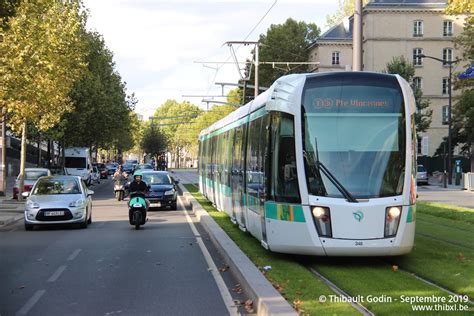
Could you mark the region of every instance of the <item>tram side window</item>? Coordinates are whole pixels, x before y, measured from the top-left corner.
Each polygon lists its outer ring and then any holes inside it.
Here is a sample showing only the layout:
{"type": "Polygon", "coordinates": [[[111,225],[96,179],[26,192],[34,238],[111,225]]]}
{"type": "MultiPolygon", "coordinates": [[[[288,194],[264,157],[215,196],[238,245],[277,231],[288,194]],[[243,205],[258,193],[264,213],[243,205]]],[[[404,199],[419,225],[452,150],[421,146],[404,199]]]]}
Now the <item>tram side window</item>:
{"type": "Polygon", "coordinates": [[[299,190],[296,166],[295,144],[294,125],[294,118],[287,114],[279,113],[274,116],[272,124],[272,164],[273,168],[271,180],[271,188],[272,196],[277,202],[299,203],[301,202],[299,190]]]}

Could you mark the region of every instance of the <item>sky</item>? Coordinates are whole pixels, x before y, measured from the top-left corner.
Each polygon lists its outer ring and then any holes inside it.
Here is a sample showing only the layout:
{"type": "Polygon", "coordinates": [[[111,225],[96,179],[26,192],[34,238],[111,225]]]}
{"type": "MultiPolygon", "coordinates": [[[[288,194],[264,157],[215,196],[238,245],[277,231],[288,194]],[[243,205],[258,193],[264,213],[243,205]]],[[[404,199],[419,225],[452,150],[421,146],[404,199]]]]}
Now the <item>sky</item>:
{"type": "MultiPolygon", "coordinates": [[[[221,87],[215,82],[236,83],[240,77],[236,64],[232,63],[233,59],[229,47],[223,44],[228,41],[257,41],[260,34],[265,33],[271,24],[282,24],[290,17],[298,21],[315,23],[325,32],[326,16],[335,13],[338,7],[338,1],[331,0],[150,0],[84,0],[84,5],[89,11],[88,28],[102,34],[109,49],[113,52],[116,67],[127,87],[127,93],[135,93],[138,100],[136,111],[146,118],[153,115],[155,110],[168,99],[174,99],[180,102],[186,100],[205,109],[207,103],[202,99],[211,99],[224,102],[226,98],[208,97],[222,95],[221,87]],[[230,62],[226,64],[205,63],[204,62],[225,62],[230,62]]],[[[251,46],[235,46],[237,61],[242,62],[251,57],[251,46]]],[[[227,86],[224,90],[224,96],[233,87],[227,86]]]]}

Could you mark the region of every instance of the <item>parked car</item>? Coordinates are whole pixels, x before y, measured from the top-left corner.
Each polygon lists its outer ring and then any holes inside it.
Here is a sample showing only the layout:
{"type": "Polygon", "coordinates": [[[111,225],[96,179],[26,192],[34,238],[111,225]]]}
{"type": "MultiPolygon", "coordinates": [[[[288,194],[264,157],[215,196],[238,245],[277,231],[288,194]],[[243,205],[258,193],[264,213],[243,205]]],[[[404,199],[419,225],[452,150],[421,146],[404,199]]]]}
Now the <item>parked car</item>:
{"type": "Polygon", "coordinates": [[[108,175],[113,175],[117,169],[118,168],[118,164],[114,163],[109,163],[105,165],[108,171],[108,175]]]}
{"type": "MultiPolygon", "coordinates": [[[[52,172],[48,169],[44,168],[25,168],[24,186],[22,191],[25,192],[30,192],[34,184],[38,179],[39,178],[43,176],[51,176],[52,172]]],[[[17,199],[18,197],[20,180],[19,179],[19,174],[13,188],[13,199],[17,199]]]]}
{"type": "Polygon", "coordinates": [[[107,179],[108,177],[108,170],[105,164],[103,163],[96,163],[97,167],[100,173],[100,179],[107,179]]]}
{"type": "Polygon", "coordinates": [[[428,185],[428,174],[426,168],[422,165],[418,165],[417,168],[417,177],[416,175],[417,183],[420,184],[424,184],[428,185]]]}
{"type": "Polygon", "coordinates": [[[92,178],[93,183],[97,183],[100,184],[101,175],[99,170],[97,166],[94,165],[93,167],[92,178]]]}
{"type": "Polygon", "coordinates": [[[24,222],[26,230],[32,230],[34,225],[57,224],[80,224],[81,228],[86,228],[92,221],[92,196],[94,192],[88,189],[86,185],[80,176],[45,176],[38,179],[31,192],[24,193],[23,195],[28,198],[25,205],[25,213],[24,222]]]}
{"type": "Polygon", "coordinates": [[[149,185],[149,190],[146,195],[146,199],[150,200],[150,208],[157,208],[164,207],[169,208],[173,210],[177,210],[177,185],[178,181],[176,181],[170,176],[168,172],[164,171],[147,171],[143,171],[143,181],[149,185]]]}

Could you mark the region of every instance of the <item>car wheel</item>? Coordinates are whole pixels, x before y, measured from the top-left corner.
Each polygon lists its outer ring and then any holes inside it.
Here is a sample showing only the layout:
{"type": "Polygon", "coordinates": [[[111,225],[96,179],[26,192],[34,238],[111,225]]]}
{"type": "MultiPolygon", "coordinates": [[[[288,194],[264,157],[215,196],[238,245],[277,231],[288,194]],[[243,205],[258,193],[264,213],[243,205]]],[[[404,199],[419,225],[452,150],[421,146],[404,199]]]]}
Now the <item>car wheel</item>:
{"type": "Polygon", "coordinates": [[[92,222],[92,214],[91,214],[87,222],[89,224],[93,223],[92,222]]]}
{"type": "Polygon", "coordinates": [[[89,219],[88,221],[87,217],[86,215],[84,222],[80,224],[80,228],[86,229],[88,227],[89,219]]]}
{"type": "Polygon", "coordinates": [[[25,226],[25,230],[28,231],[34,230],[33,229],[33,225],[29,224],[24,223],[26,224],[23,226],[25,226]]]}

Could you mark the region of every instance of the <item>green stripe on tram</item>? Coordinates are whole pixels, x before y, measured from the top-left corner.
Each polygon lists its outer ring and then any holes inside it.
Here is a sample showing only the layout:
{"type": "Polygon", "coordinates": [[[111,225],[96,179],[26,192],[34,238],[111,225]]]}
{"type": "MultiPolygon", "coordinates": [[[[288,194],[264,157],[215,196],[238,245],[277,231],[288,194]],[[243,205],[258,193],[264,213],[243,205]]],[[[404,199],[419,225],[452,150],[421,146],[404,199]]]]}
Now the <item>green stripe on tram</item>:
{"type": "Polygon", "coordinates": [[[414,222],[416,217],[416,205],[410,205],[408,209],[407,219],[406,222],[409,223],[414,222]]]}
{"type": "Polygon", "coordinates": [[[271,202],[265,202],[265,217],[267,218],[284,221],[299,222],[305,222],[305,219],[302,206],[298,204],[287,204],[271,202]]]}

